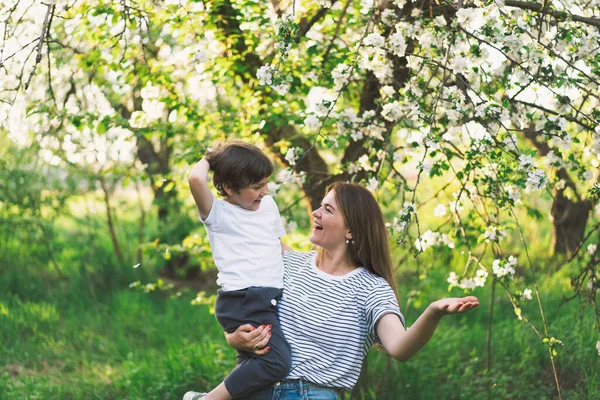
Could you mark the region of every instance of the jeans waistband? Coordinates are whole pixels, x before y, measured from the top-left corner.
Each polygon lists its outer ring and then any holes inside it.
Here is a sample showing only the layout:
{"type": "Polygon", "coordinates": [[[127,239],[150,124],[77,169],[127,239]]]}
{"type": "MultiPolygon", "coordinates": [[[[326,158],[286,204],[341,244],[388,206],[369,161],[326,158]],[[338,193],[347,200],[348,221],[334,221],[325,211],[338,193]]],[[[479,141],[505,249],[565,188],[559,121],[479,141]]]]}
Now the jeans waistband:
{"type": "Polygon", "coordinates": [[[312,388],[313,389],[328,389],[337,390],[334,388],[313,383],[300,379],[285,379],[275,384],[274,388],[283,389],[297,389],[301,391],[305,388],[308,389],[312,388]]]}

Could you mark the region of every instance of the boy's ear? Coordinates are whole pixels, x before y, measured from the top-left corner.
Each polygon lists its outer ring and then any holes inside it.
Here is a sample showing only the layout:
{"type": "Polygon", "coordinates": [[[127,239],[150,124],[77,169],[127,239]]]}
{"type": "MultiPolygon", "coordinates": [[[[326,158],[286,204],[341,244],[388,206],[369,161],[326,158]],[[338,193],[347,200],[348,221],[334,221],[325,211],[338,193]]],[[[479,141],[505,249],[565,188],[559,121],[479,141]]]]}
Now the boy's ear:
{"type": "Polygon", "coordinates": [[[231,196],[234,192],[229,185],[223,185],[223,189],[224,189],[228,196],[231,196]]]}

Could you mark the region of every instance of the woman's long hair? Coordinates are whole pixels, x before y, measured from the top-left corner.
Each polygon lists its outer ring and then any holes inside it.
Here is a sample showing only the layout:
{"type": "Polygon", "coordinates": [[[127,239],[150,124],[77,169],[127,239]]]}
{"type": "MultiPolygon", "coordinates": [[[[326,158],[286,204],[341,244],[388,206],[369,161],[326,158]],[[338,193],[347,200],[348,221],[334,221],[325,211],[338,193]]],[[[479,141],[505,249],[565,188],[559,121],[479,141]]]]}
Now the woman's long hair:
{"type": "MultiPolygon", "coordinates": [[[[397,296],[397,285],[393,273],[388,238],[388,234],[381,209],[370,191],[358,184],[335,182],[327,187],[326,193],[334,189],[336,202],[345,223],[352,235],[352,241],[346,246],[352,261],[356,266],[361,266],[382,277],[388,282],[397,296]]],[[[322,259],[323,249],[319,249],[318,259],[322,259]]]]}

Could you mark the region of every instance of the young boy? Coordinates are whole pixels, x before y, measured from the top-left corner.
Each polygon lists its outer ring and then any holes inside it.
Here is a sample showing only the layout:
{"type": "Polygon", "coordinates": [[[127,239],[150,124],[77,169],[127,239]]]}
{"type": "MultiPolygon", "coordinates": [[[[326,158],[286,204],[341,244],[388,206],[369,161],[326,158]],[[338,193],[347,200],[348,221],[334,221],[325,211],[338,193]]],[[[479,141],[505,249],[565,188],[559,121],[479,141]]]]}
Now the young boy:
{"type": "Polygon", "coordinates": [[[243,142],[233,141],[220,145],[196,164],[188,178],[191,192],[197,205],[199,216],[206,228],[215,263],[219,272],[217,283],[222,288],[218,291],[215,310],[216,318],[226,332],[232,332],[241,325],[249,323],[256,327],[263,325],[271,325],[270,352],[259,357],[251,353],[238,351],[236,367],[219,386],[209,393],[187,392],[183,400],[226,400],[245,395],[257,389],[278,382],[287,376],[291,365],[290,348],[281,331],[276,314],[278,301],[281,297],[283,285],[283,264],[280,239],[285,233],[276,204],[267,193],[268,180],[273,170],[272,163],[259,148],[243,142]],[[208,186],[208,170],[213,169],[213,184],[224,200],[214,198],[208,186]]]}

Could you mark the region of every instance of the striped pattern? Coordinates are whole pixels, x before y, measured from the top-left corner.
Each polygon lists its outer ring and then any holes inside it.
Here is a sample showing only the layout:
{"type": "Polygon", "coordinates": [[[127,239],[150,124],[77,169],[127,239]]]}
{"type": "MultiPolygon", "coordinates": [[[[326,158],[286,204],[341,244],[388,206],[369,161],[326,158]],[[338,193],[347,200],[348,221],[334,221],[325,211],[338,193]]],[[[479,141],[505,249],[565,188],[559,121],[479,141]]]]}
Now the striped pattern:
{"type": "Polygon", "coordinates": [[[283,332],[292,349],[292,366],[288,379],[303,379],[310,382],[336,388],[352,389],[358,379],[363,359],[377,338],[374,330],[376,322],[387,313],[396,313],[405,324],[393,291],[385,280],[363,268],[359,268],[342,277],[332,276],[318,270],[315,264],[316,253],[287,252],[284,256],[285,273],[284,278],[284,293],[279,305],[279,318],[283,332]]]}

